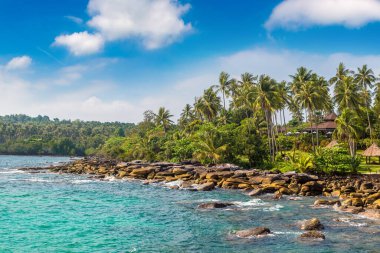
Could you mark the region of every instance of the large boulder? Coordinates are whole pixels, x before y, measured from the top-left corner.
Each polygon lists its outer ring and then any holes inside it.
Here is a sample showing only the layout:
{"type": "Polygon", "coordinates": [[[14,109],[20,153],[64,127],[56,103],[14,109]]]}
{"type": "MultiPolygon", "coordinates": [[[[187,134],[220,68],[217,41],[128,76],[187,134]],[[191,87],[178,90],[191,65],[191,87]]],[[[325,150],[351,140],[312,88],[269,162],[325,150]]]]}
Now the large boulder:
{"type": "Polygon", "coordinates": [[[219,209],[224,208],[235,205],[233,203],[221,202],[211,202],[209,203],[203,203],[199,205],[198,206],[199,209],[219,209]]]}
{"type": "Polygon", "coordinates": [[[380,199],[380,192],[373,194],[369,196],[366,198],[366,202],[367,204],[371,204],[375,202],[375,201],[380,199]]]}
{"type": "Polygon", "coordinates": [[[146,176],[152,172],[156,171],[154,167],[145,167],[143,168],[137,168],[133,170],[132,169],[131,175],[134,176],[146,176]]]}
{"type": "Polygon", "coordinates": [[[249,229],[243,230],[241,230],[236,232],[236,236],[243,238],[247,238],[257,236],[261,236],[266,235],[271,233],[270,229],[265,227],[258,227],[249,229]]]}
{"type": "Polygon", "coordinates": [[[300,224],[300,228],[303,230],[319,230],[324,229],[324,226],[323,226],[318,218],[311,218],[313,219],[306,220],[301,222],[300,224]]]}
{"type": "Polygon", "coordinates": [[[306,239],[309,240],[309,239],[313,240],[317,239],[318,240],[325,240],[325,235],[322,233],[318,231],[309,231],[307,232],[306,232],[300,235],[301,240],[302,239],[306,239]]]}
{"type": "Polygon", "coordinates": [[[206,174],[205,177],[207,179],[219,179],[228,178],[234,175],[234,172],[230,171],[220,171],[216,172],[211,172],[206,174]]]}

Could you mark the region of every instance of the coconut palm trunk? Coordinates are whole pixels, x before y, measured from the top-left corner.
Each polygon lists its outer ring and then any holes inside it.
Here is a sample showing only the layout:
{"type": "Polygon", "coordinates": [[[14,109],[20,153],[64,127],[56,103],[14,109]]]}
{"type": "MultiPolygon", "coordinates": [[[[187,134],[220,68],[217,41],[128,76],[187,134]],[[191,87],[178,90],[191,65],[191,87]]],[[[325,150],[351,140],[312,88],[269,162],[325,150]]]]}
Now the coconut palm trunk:
{"type": "Polygon", "coordinates": [[[311,136],[313,151],[315,151],[314,136],[313,130],[313,126],[312,113],[310,109],[309,111],[309,116],[310,126],[311,132],[311,136]]]}
{"type": "Polygon", "coordinates": [[[365,97],[365,103],[367,107],[366,110],[367,118],[369,129],[370,137],[372,143],[373,141],[372,129],[370,120],[369,111],[368,112],[369,107],[367,97],[365,97]]]}

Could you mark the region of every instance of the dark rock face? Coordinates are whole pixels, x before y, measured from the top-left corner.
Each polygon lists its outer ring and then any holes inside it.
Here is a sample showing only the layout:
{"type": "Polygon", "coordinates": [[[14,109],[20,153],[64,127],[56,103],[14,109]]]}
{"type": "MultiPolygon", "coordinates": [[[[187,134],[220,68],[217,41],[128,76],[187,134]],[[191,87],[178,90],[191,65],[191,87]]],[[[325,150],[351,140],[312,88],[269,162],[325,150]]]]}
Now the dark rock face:
{"type": "Polygon", "coordinates": [[[241,230],[236,232],[236,236],[243,238],[247,238],[251,237],[258,236],[266,235],[271,233],[269,228],[263,227],[258,227],[249,229],[243,230],[241,230]]]}
{"type": "Polygon", "coordinates": [[[307,240],[311,239],[313,240],[317,239],[321,240],[325,240],[325,235],[323,233],[316,231],[309,231],[307,232],[306,232],[300,235],[301,240],[302,239],[307,239],[307,240]]]}
{"type": "Polygon", "coordinates": [[[319,219],[315,218],[313,218],[309,220],[302,221],[300,227],[303,230],[319,230],[324,229],[324,227],[321,223],[319,219]]]}
{"type": "Polygon", "coordinates": [[[209,203],[205,203],[198,205],[198,208],[201,209],[220,209],[224,208],[235,205],[231,203],[217,202],[211,202],[209,203]]]}

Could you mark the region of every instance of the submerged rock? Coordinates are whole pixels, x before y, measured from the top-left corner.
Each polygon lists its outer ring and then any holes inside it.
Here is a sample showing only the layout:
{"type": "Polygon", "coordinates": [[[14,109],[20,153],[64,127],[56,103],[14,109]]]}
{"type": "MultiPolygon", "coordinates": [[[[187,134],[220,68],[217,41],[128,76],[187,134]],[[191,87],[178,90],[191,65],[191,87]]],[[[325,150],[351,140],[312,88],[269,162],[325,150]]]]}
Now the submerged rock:
{"type": "Polygon", "coordinates": [[[233,206],[234,205],[233,203],[223,202],[211,202],[209,203],[203,203],[199,205],[198,204],[198,208],[203,209],[219,209],[229,207],[229,206],[233,206]]]}
{"type": "Polygon", "coordinates": [[[316,231],[310,231],[306,232],[300,235],[300,238],[303,239],[310,239],[315,240],[313,239],[325,240],[325,235],[323,233],[316,231]]]}
{"type": "Polygon", "coordinates": [[[258,236],[266,235],[271,233],[270,229],[265,227],[258,227],[249,229],[243,230],[241,230],[236,232],[236,236],[243,238],[247,238],[251,237],[258,236]]]}
{"type": "Polygon", "coordinates": [[[311,218],[313,219],[302,221],[299,227],[303,230],[319,230],[324,229],[324,226],[323,226],[318,218],[311,218]]]}
{"type": "Polygon", "coordinates": [[[215,188],[215,184],[212,182],[207,182],[209,183],[205,183],[197,186],[196,189],[199,191],[210,191],[214,189],[215,188]]]}
{"type": "Polygon", "coordinates": [[[255,196],[262,195],[264,193],[262,189],[256,189],[251,191],[247,194],[250,196],[255,196]]]}
{"type": "Polygon", "coordinates": [[[340,202],[339,200],[332,200],[322,199],[318,199],[314,202],[314,206],[332,206],[336,204],[338,204],[339,206],[340,202]]]}
{"type": "Polygon", "coordinates": [[[380,209],[369,209],[365,211],[360,213],[360,215],[364,216],[371,219],[380,219],[380,209]]]}

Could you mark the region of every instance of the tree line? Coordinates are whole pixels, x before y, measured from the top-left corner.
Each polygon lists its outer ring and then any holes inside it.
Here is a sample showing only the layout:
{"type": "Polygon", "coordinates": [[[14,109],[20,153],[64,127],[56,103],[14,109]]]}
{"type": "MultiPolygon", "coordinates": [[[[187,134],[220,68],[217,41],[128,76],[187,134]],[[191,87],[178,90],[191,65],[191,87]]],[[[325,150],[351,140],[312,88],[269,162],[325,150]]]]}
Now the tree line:
{"type": "Polygon", "coordinates": [[[287,132],[299,132],[306,128],[313,129],[323,120],[323,116],[335,111],[339,116],[336,121],[337,125],[333,138],[347,144],[350,156],[355,159],[357,145],[365,146],[378,140],[380,132],[380,84],[373,71],[365,65],[353,71],[346,68],[342,62],[337,68],[334,76],[328,79],[304,67],[297,68],[296,73],[289,76],[289,81],[278,81],[268,75],[254,75],[250,73],[244,73],[238,78],[233,78],[226,72],[220,73],[218,83],[204,90],[202,95],[195,98],[194,103],[185,105],[177,123],[173,121],[173,115],[164,107],[159,108],[157,112],[149,111],[144,112],[144,120],[128,131],[125,137],[113,137],[106,142],[100,153],[104,155],[130,160],[135,159],[180,161],[194,159],[206,163],[233,162],[244,166],[257,167],[272,166],[287,151],[294,149],[315,153],[332,138],[320,135],[318,128],[307,135],[287,136],[287,132]],[[286,119],[286,111],[291,112],[291,119],[286,119]]]}
{"type": "Polygon", "coordinates": [[[9,115],[7,116],[0,116],[0,154],[31,155],[65,155],[76,156],[91,155],[96,153],[108,139],[114,136],[125,136],[126,130],[133,127],[133,124],[119,123],[118,122],[112,123],[90,122],[52,119],[46,116],[42,116],[32,117],[24,115],[9,115]]]}

